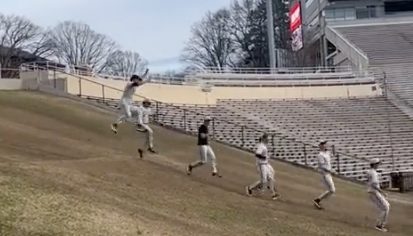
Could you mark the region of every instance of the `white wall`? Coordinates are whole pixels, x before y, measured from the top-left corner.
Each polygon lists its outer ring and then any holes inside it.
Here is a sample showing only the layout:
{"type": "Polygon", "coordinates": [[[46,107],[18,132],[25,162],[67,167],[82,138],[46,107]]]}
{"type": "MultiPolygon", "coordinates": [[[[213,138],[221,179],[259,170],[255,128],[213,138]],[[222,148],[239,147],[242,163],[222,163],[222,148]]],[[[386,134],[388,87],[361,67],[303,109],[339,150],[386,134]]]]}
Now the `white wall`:
{"type": "Polygon", "coordinates": [[[0,90],[20,90],[22,87],[22,80],[18,79],[13,79],[1,78],[0,81],[0,90]]]}

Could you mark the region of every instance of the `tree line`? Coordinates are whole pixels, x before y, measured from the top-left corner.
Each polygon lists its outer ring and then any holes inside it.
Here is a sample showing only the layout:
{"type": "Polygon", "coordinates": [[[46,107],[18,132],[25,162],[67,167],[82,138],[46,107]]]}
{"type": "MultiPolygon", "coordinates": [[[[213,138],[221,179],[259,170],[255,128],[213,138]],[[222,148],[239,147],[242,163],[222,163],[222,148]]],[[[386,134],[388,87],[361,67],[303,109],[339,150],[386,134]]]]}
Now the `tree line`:
{"type": "MultiPolygon", "coordinates": [[[[191,36],[182,52],[181,60],[190,67],[206,67],[229,68],[241,67],[258,68],[268,68],[270,65],[268,46],[266,0],[235,0],[227,7],[221,8],[214,12],[207,12],[205,16],[199,21],[194,24],[191,29],[191,36]]],[[[282,67],[287,66],[303,66],[307,63],[304,52],[294,54],[291,50],[291,41],[289,27],[289,18],[288,14],[289,10],[288,2],[284,0],[272,0],[274,31],[274,41],[277,52],[282,60],[277,61],[278,66],[282,67]]]]}
{"type": "Polygon", "coordinates": [[[18,68],[21,61],[15,59],[24,56],[29,56],[33,58],[39,58],[50,59],[59,63],[67,65],[86,65],[92,68],[94,72],[126,77],[134,73],[142,73],[147,67],[148,62],[136,52],[126,50],[122,50],[118,43],[108,36],[95,31],[88,25],[82,22],[64,21],[49,29],[44,28],[35,24],[24,17],[13,15],[0,14],[0,64],[2,68],[18,68]]]}

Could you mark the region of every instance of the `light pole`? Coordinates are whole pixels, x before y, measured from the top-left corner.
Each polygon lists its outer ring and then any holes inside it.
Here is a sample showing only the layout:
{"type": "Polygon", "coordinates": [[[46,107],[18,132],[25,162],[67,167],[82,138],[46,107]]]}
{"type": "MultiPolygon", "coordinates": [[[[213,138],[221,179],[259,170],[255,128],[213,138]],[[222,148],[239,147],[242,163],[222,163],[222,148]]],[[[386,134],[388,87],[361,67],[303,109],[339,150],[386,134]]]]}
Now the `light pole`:
{"type": "Polygon", "coordinates": [[[268,45],[270,64],[271,71],[276,68],[276,63],[274,35],[273,9],[272,6],[273,6],[272,1],[273,0],[268,0],[266,1],[267,19],[267,23],[268,41],[268,45]]]}

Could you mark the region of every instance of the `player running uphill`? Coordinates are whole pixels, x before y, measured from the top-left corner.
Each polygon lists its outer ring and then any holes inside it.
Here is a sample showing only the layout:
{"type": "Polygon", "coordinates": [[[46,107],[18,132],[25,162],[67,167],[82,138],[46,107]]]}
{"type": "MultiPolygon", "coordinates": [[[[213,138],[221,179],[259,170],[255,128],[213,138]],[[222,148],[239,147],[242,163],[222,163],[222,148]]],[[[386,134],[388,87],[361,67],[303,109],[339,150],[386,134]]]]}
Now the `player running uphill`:
{"type": "MultiPolygon", "coordinates": [[[[151,114],[151,110],[150,105],[151,107],[151,101],[147,99],[146,99],[142,102],[142,106],[139,106],[136,112],[137,112],[137,126],[136,130],[140,132],[144,132],[145,134],[145,143],[148,151],[152,153],[156,153],[153,146],[153,131],[149,125],[149,118],[151,114]]],[[[143,151],[140,147],[138,150],[141,158],[143,157],[143,151]]]]}
{"type": "Polygon", "coordinates": [[[370,165],[371,169],[368,170],[366,174],[368,185],[368,191],[370,198],[376,206],[381,212],[379,221],[375,228],[380,231],[384,232],[388,232],[385,226],[386,224],[390,209],[390,205],[386,198],[386,194],[380,189],[379,174],[376,172],[381,162],[378,158],[374,158],[370,160],[370,165]]]}
{"type": "Polygon", "coordinates": [[[144,75],[141,77],[137,75],[132,75],[130,79],[130,83],[127,84],[124,89],[123,94],[119,102],[120,109],[122,114],[120,115],[115,123],[111,124],[111,129],[115,134],[119,131],[117,129],[119,124],[123,123],[124,122],[128,122],[134,124],[135,122],[134,123],[133,113],[136,112],[137,107],[133,105],[133,96],[136,91],[137,88],[145,83],[142,78],[146,76],[149,70],[147,69],[144,75]]]}
{"type": "Polygon", "coordinates": [[[260,180],[256,182],[252,185],[246,187],[246,192],[248,196],[251,196],[254,190],[264,190],[268,188],[272,194],[272,199],[275,200],[281,196],[275,190],[274,170],[269,161],[269,155],[267,145],[268,137],[265,133],[260,139],[260,141],[257,146],[256,152],[255,153],[257,169],[260,174],[260,180]]]}
{"type": "Polygon", "coordinates": [[[208,129],[211,119],[210,117],[205,117],[204,122],[199,128],[198,131],[198,143],[200,154],[200,160],[188,165],[187,168],[187,174],[189,175],[191,174],[193,169],[201,166],[207,163],[209,157],[211,158],[212,168],[212,176],[216,176],[221,178],[222,176],[218,174],[217,168],[216,159],[214,152],[210,146],[209,145],[208,137],[209,133],[208,129]]]}
{"type": "Polygon", "coordinates": [[[318,169],[322,177],[323,182],[327,190],[313,201],[315,207],[316,207],[320,210],[324,208],[321,206],[321,202],[326,199],[333,195],[335,192],[335,188],[334,183],[332,177],[331,156],[331,154],[327,149],[327,141],[323,140],[319,141],[319,151],[320,149],[318,156],[318,169]]]}

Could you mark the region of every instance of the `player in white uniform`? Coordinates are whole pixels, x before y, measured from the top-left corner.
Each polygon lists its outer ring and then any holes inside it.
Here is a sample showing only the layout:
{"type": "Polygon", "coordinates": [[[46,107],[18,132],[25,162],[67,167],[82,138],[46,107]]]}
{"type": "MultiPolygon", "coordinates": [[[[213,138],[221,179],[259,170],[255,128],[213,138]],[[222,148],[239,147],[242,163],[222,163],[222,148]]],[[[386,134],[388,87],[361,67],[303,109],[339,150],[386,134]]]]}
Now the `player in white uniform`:
{"type": "Polygon", "coordinates": [[[272,199],[274,200],[278,199],[280,195],[277,192],[275,188],[274,172],[273,168],[269,162],[269,155],[267,145],[268,137],[265,133],[260,139],[260,141],[257,146],[255,154],[256,160],[257,169],[260,174],[260,179],[252,185],[246,187],[246,191],[247,195],[251,196],[254,190],[263,190],[267,188],[271,191],[272,195],[272,199]]]}
{"type": "MultiPolygon", "coordinates": [[[[120,115],[115,123],[111,124],[111,130],[115,133],[119,132],[118,131],[117,129],[119,124],[123,122],[129,122],[133,124],[135,121],[132,113],[138,109],[137,106],[133,106],[133,96],[137,88],[145,83],[141,77],[137,75],[133,75],[130,79],[130,83],[129,83],[125,86],[123,94],[119,102],[119,104],[121,111],[122,115],[120,115]]],[[[149,70],[146,70],[145,75],[144,73],[143,77],[146,76],[149,70]]]]}
{"type": "Polygon", "coordinates": [[[332,178],[332,174],[331,159],[332,155],[327,149],[327,141],[323,140],[319,141],[319,153],[317,158],[318,160],[318,171],[320,172],[324,184],[327,189],[325,192],[315,199],[313,201],[314,205],[319,209],[324,209],[321,205],[321,201],[328,198],[334,194],[335,192],[335,188],[334,183],[332,178]]]}
{"type": "Polygon", "coordinates": [[[390,205],[386,198],[386,194],[380,189],[379,175],[376,171],[381,163],[380,159],[376,158],[370,159],[370,169],[366,173],[367,180],[368,184],[368,191],[370,198],[376,206],[381,212],[379,221],[375,228],[380,231],[384,232],[388,232],[385,226],[387,222],[388,214],[389,216],[390,205]]]}
{"type": "MultiPolygon", "coordinates": [[[[149,117],[152,115],[150,105],[151,107],[151,103],[150,100],[146,99],[142,102],[142,106],[139,106],[137,109],[133,111],[133,116],[137,116],[136,122],[136,126],[137,126],[136,130],[140,132],[144,132],[146,134],[145,139],[145,143],[147,146],[148,151],[152,153],[156,153],[156,152],[153,147],[153,131],[149,125],[149,117]]],[[[138,150],[141,158],[143,157],[143,151],[140,147],[138,150]]]]}

